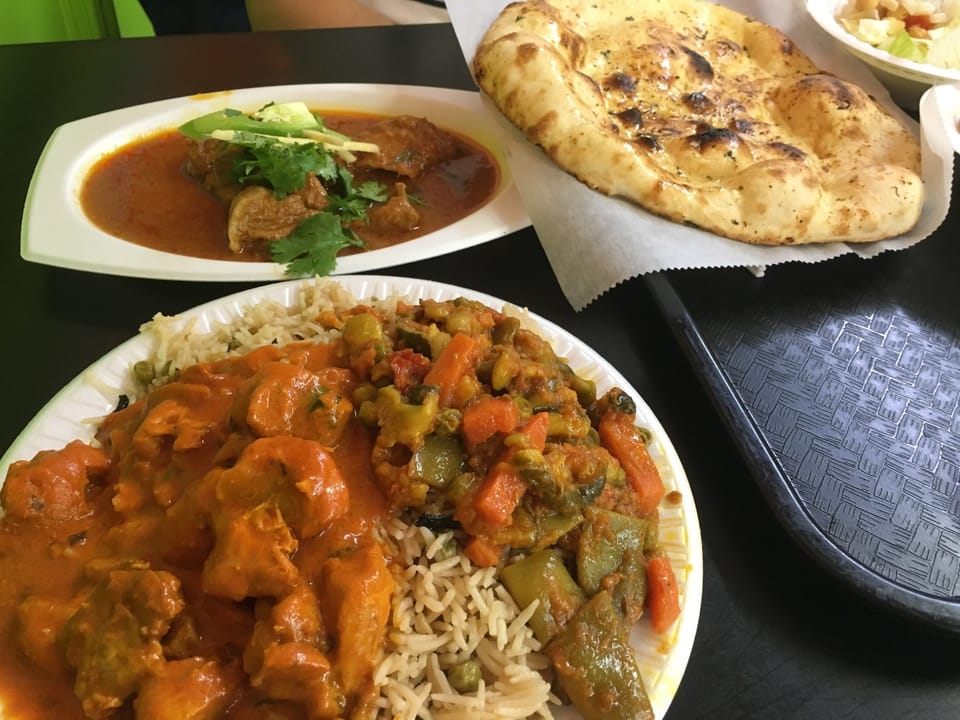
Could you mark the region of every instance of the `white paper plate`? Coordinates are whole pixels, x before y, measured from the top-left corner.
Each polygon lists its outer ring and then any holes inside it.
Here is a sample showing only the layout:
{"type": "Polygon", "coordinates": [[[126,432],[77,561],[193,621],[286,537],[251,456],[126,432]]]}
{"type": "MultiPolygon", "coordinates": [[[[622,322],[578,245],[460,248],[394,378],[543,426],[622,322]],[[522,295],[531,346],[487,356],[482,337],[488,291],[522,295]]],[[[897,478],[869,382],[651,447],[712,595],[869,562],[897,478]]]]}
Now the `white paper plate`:
{"type": "MultiPolygon", "coordinates": [[[[694,498],[678,456],[659,421],[643,400],[616,369],[575,337],[550,321],[531,314],[541,333],[580,375],[595,381],[600,392],[616,385],[636,399],[638,423],[651,431],[655,440],[650,449],[661,470],[667,491],[678,491],[682,501],[678,504],[666,504],[661,511],[660,538],[676,573],[681,596],[681,616],[674,628],[658,636],[643,621],[637,625],[631,638],[657,719],[663,717],[678,688],[691,651],[699,618],[703,575],[701,538],[694,498]]],[[[100,359],[58,393],[27,426],[0,461],[0,478],[4,478],[10,462],[31,457],[41,450],[59,448],[77,437],[89,441],[94,431],[89,419],[109,413],[117,402],[115,389],[125,387],[130,364],[151,354],[151,340],[146,336],[135,336],[100,359]]],[[[343,277],[336,279],[359,300],[398,294],[411,303],[425,297],[444,299],[466,296],[498,309],[505,306],[504,300],[455,286],[419,280],[381,276],[343,277]]],[[[194,332],[203,333],[219,322],[229,322],[257,301],[270,300],[293,306],[299,285],[312,280],[297,280],[263,286],[202,305],[178,316],[181,321],[197,320],[194,332]]],[[[558,718],[578,718],[578,714],[564,709],[558,718]]]]}
{"type": "Polygon", "coordinates": [[[242,89],[177,98],[144,104],[84,118],[58,127],[49,139],[34,172],[26,200],[21,231],[21,256],[31,262],[107,274],[178,280],[226,281],[270,281],[284,279],[284,267],[275,263],[232,262],[194,258],[149,249],[107,234],[91,223],[80,208],[79,193],[84,177],[97,160],[127,143],[155,131],[175,127],[195,117],[228,107],[252,111],[271,101],[282,102],[300,100],[319,110],[338,110],[385,114],[410,114],[425,117],[440,127],[466,135],[483,145],[497,160],[501,172],[500,182],[488,204],[448,227],[399,245],[338,258],[335,274],[364,272],[446,254],[506,235],[530,224],[477,92],[413,86],[356,84],[329,84],[325,85],[295,85],[242,89]]]}

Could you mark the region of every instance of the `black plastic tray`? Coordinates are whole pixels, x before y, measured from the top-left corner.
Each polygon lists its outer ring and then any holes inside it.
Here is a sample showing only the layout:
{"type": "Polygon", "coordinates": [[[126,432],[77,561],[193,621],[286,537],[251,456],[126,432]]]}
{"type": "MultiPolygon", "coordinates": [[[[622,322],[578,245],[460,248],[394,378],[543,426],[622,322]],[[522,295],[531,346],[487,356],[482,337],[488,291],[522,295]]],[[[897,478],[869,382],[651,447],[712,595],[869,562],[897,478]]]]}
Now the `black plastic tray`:
{"type": "MultiPolygon", "coordinates": [[[[960,259],[960,220],[955,212],[934,236],[905,251],[887,253],[867,262],[850,256],[819,264],[775,266],[759,279],[742,269],[673,272],[649,276],[646,281],[715,402],[770,505],[789,532],[819,562],[851,586],[903,615],[960,633],[960,259]]],[[[726,481],[721,467],[715,482],[726,481]]]]}

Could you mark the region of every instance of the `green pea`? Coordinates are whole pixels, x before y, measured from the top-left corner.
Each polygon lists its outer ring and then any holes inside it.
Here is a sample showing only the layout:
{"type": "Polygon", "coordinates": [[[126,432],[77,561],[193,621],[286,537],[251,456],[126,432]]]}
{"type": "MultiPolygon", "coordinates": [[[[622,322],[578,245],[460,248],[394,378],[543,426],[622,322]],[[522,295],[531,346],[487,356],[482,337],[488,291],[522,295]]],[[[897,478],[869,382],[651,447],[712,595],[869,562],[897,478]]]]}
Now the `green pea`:
{"type": "Polygon", "coordinates": [[[145,385],[149,385],[155,378],[156,374],[154,366],[148,361],[139,361],[134,363],[132,370],[137,381],[145,385]]]}
{"type": "Polygon", "coordinates": [[[481,669],[478,663],[471,660],[469,660],[452,667],[447,671],[447,678],[451,686],[460,693],[470,692],[474,692],[479,688],[479,684],[482,677],[481,669]]]}

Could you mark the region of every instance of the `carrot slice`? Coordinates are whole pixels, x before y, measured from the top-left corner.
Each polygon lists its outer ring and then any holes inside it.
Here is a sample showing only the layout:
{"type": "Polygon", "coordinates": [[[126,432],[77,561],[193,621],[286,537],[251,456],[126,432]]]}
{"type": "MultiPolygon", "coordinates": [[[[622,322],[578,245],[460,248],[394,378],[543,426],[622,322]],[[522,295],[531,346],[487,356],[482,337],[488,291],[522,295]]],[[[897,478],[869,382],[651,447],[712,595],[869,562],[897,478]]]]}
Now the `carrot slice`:
{"type": "Polygon", "coordinates": [[[496,565],[500,558],[502,548],[483,537],[479,536],[473,536],[467,543],[464,549],[466,555],[477,567],[490,567],[496,565]]]}
{"type": "MultiPolygon", "coordinates": [[[[494,526],[501,527],[509,525],[514,511],[527,488],[526,483],[515,466],[510,461],[520,447],[510,447],[505,450],[498,462],[491,466],[473,502],[474,510],[478,518],[494,526]]],[[[517,432],[526,435],[527,441],[523,447],[541,450],[545,447],[549,423],[549,415],[545,412],[534,415],[517,432]]]]}
{"type": "Polygon", "coordinates": [[[549,427],[549,414],[546,412],[541,412],[531,417],[520,431],[528,437],[528,447],[534,449],[541,451],[545,448],[549,427]]]}
{"type": "Polygon", "coordinates": [[[508,463],[502,462],[493,466],[488,473],[474,500],[474,507],[477,517],[496,526],[505,526],[509,524],[514,510],[526,490],[526,484],[516,469],[508,463]]]}
{"type": "Polygon", "coordinates": [[[520,416],[518,407],[513,399],[507,396],[494,397],[486,395],[463,410],[461,430],[466,441],[471,444],[478,444],[488,439],[498,432],[505,433],[513,431],[519,423],[520,416]]]}
{"type": "Polygon", "coordinates": [[[646,563],[647,585],[646,604],[653,630],[658,633],[666,631],[676,621],[680,614],[679,593],[676,577],[668,559],[663,556],[655,556],[648,559],[646,563]]]}
{"type": "Polygon", "coordinates": [[[458,384],[466,375],[472,366],[477,346],[477,342],[472,336],[461,333],[456,333],[440,353],[424,378],[424,383],[438,386],[440,390],[440,404],[445,407],[449,407],[458,384]]]}
{"type": "Polygon", "coordinates": [[[646,442],[634,424],[632,415],[616,412],[608,412],[602,417],[598,429],[601,444],[619,461],[625,472],[631,486],[638,497],[640,509],[644,512],[651,512],[656,509],[666,492],[659,471],[646,448],[646,442]]]}

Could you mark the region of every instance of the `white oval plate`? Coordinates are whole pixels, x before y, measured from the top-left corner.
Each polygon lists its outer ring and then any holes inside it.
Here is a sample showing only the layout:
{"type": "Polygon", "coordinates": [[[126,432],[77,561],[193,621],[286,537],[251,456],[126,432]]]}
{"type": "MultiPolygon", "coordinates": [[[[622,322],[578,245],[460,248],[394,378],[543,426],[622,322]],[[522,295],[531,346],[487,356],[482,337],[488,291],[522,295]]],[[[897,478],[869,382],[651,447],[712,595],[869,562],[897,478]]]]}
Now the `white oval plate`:
{"type": "MultiPolygon", "coordinates": [[[[681,596],[681,616],[673,628],[660,636],[652,632],[647,623],[639,622],[630,638],[657,718],[663,718],[679,686],[690,655],[699,618],[703,576],[703,564],[700,530],[693,496],[680,460],[659,421],[637,392],[616,369],[580,340],[551,322],[531,313],[526,316],[537,325],[540,333],[579,374],[596,382],[599,393],[616,385],[636,399],[638,423],[653,432],[652,454],[661,470],[667,491],[680,493],[679,504],[665,504],[661,510],[660,539],[676,573],[681,596]]],[[[152,350],[151,338],[139,334],[108,353],[66,386],[32,420],[0,460],[0,480],[5,477],[10,462],[33,457],[38,451],[62,447],[74,439],[91,440],[94,428],[91,420],[109,413],[117,402],[117,390],[126,387],[131,363],[148,357],[152,350]]],[[[398,295],[410,303],[426,297],[444,300],[464,295],[499,310],[508,304],[495,297],[451,285],[427,281],[385,276],[342,276],[335,279],[358,300],[398,295]]],[[[265,285],[202,305],[178,315],[177,322],[197,321],[190,332],[201,333],[239,317],[247,307],[267,299],[290,307],[297,303],[299,286],[314,281],[307,279],[265,285]]],[[[580,717],[576,712],[565,709],[556,713],[558,720],[580,717]]]]}
{"type": "Polygon", "coordinates": [[[272,281],[284,279],[284,267],[275,263],[234,262],[193,258],[146,248],[105,233],[88,220],[79,203],[79,192],[85,176],[98,159],[131,141],[157,131],[175,127],[195,117],[228,107],[252,111],[271,101],[282,102],[300,100],[319,110],[344,110],[388,115],[409,114],[425,117],[444,129],[455,131],[480,143],[495,157],[500,169],[500,182],[488,203],[467,217],[437,231],[394,246],[338,258],[335,274],[364,272],[446,254],[500,237],[530,225],[507,164],[477,92],[414,86],[362,84],[327,84],[323,85],[292,85],[233,90],[152,102],[92,116],[59,126],[52,134],[38,162],[27,194],[21,230],[21,257],[36,263],[107,274],[177,280],[227,281],[272,281]]]}

